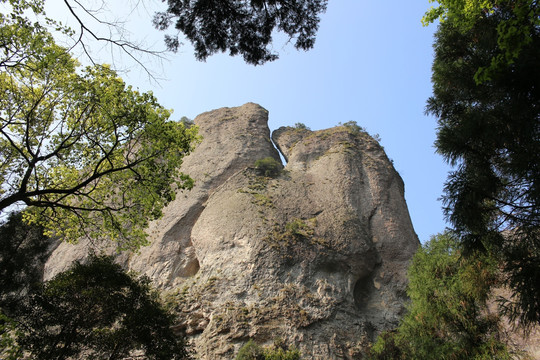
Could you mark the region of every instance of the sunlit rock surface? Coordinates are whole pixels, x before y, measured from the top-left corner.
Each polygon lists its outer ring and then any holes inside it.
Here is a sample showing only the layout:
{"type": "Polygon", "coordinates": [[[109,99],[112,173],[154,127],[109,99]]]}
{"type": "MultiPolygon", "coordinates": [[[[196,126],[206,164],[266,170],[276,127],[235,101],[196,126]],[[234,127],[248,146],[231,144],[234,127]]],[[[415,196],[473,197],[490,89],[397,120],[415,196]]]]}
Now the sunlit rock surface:
{"type": "MultiPolygon", "coordinates": [[[[151,224],[149,230],[151,245],[142,249],[139,254],[123,254],[117,259],[129,268],[150,277],[157,286],[168,292],[181,316],[177,329],[188,334],[199,357],[203,359],[232,359],[240,347],[251,338],[261,344],[270,344],[276,337],[298,347],[306,359],[353,359],[381,331],[396,325],[404,310],[407,266],[419,243],[411,223],[404,197],[404,184],[379,144],[367,134],[350,127],[339,127],[318,131],[285,127],[274,131],[273,140],[287,162],[280,174],[271,178],[261,176],[254,166],[256,160],[271,157],[281,163],[278,152],[272,143],[267,123],[269,113],[258,105],[249,103],[240,107],[219,109],[199,115],[195,120],[204,141],[185,160],[181,170],[197,180],[193,190],[179,192],[176,200],[165,209],[163,218],[151,224]]],[[[46,279],[64,269],[72,260],[83,257],[91,244],[70,245],[61,243],[46,265],[46,279]]]]}

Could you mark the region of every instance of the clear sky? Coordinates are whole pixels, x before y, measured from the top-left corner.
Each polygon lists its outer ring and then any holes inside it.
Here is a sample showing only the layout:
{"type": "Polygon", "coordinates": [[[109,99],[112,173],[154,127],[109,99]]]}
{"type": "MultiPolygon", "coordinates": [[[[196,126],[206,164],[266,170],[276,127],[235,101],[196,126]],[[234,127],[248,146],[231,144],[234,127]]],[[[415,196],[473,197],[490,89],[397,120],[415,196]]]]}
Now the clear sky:
{"type": "MultiPolygon", "coordinates": [[[[257,67],[245,64],[241,58],[232,58],[225,54],[214,55],[205,62],[197,62],[187,42],[161,66],[156,60],[147,63],[163,80],[151,82],[142,70],[128,61],[125,55],[115,54],[115,61],[129,71],[123,75],[126,82],[143,91],[151,90],[165,107],[174,109],[173,119],[178,119],[182,116],[193,118],[200,113],[222,107],[238,106],[248,102],[255,102],[266,108],[270,115],[269,125],[271,130],[300,122],[315,130],[331,127],[341,122],[353,120],[373,134],[379,134],[386,152],[405,182],[405,195],[415,230],[422,242],[446,227],[439,199],[449,168],[434,151],[436,119],[424,115],[425,102],[432,92],[430,83],[434,24],[426,28],[421,25],[421,17],[429,6],[428,0],[402,1],[329,0],[327,12],[323,15],[314,49],[307,52],[299,52],[280,38],[273,46],[280,54],[280,60],[257,67]]],[[[151,26],[151,15],[161,2],[147,2],[129,15],[126,27],[132,31],[131,38],[145,41],[162,49],[162,34],[151,26]]],[[[47,14],[54,18],[69,18],[60,0],[49,0],[47,14]]],[[[122,20],[124,8],[119,8],[112,10],[122,20]]]]}

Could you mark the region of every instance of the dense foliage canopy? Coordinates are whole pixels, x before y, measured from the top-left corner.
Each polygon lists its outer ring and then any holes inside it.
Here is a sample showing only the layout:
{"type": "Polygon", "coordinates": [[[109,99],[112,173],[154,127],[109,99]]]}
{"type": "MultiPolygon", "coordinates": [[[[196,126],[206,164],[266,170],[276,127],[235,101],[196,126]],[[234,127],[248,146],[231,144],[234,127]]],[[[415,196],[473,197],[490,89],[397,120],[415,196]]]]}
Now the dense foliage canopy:
{"type": "Polygon", "coordinates": [[[450,234],[446,233],[435,236],[416,253],[409,270],[409,285],[408,294],[411,299],[408,311],[397,329],[384,333],[379,337],[370,354],[370,359],[414,359],[418,360],[441,359],[469,360],[474,359],[512,359],[505,344],[499,342],[498,325],[498,317],[489,313],[486,303],[493,285],[497,279],[496,263],[486,255],[477,253],[467,258],[462,256],[457,239],[450,234]]]}
{"type": "MultiPolygon", "coordinates": [[[[230,55],[242,55],[247,63],[258,65],[278,58],[277,54],[271,50],[272,37],[275,30],[285,33],[291,39],[295,39],[294,45],[297,49],[308,50],[313,47],[319,22],[319,15],[326,10],[327,0],[227,0],[217,1],[197,0],[193,1],[179,0],[167,0],[168,6],[167,11],[155,13],[154,23],[157,28],[162,30],[167,29],[174,21],[174,27],[183,33],[194,46],[196,59],[203,60],[214,53],[229,51],[230,55]]],[[[175,50],[179,45],[178,37],[166,36],[166,43],[169,49],[175,50]]]]}
{"type": "Polygon", "coordinates": [[[425,15],[423,19],[425,25],[438,19],[442,22],[448,22],[460,32],[465,33],[475,27],[478,21],[487,17],[494,16],[499,17],[495,27],[498,51],[490,56],[489,61],[481,65],[475,75],[476,82],[481,82],[490,78],[503,68],[514,63],[519,57],[523,49],[531,44],[533,38],[537,36],[540,23],[540,4],[535,0],[429,0],[438,4],[438,6],[431,8],[425,15]]]}
{"type": "Polygon", "coordinates": [[[529,29],[527,42],[522,45],[518,57],[492,72],[489,79],[479,82],[474,79],[478,69],[487,65],[505,50],[501,49],[500,25],[514,17],[517,8],[498,5],[475,20],[466,30],[450,18],[440,24],[436,37],[433,71],[433,95],[428,101],[427,112],[437,116],[439,124],[436,145],[437,151],[457,169],[450,174],[445,187],[445,212],[466,249],[487,251],[498,258],[506,276],[506,282],[515,295],[505,309],[514,317],[519,317],[524,325],[540,322],[540,85],[540,25],[529,29]]]}
{"type": "Polygon", "coordinates": [[[61,273],[33,293],[24,305],[25,311],[15,318],[20,332],[17,342],[23,352],[35,359],[65,359],[80,355],[85,358],[116,359],[124,358],[133,351],[139,351],[148,359],[160,359],[165,360],[190,358],[181,335],[172,332],[173,318],[160,303],[158,294],[149,287],[149,279],[139,278],[127,273],[109,257],[99,256],[91,256],[87,264],[75,263],[68,271],[61,273]]]}
{"type": "Polygon", "coordinates": [[[40,286],[42,279],[41,269],[49,253],[49,248],[51,245],[51,240],[44,235],[41,227],[34,225],[25,224],[22,220],[22,213],[12,213],[6,222],[0,226],[0,310],[6,314],[10,315],[14,313],[20,302],[26,295],[34,289],[40,286]]]}
{"type": "Polygon", "coordinates": [[[15,10],[10,14],[0,14],[0,182],[0,211],[6,211],[16,205],[30,206],[25,215],[28,220],[42,224],[48,231],[68,240],[76,240],[82,237],[117,240],[121,248],[135,249],[146,242],[146,235],[143,230],[149,221],[160,216],[162,207],[175,197],[175,187],[186,188],[192,186],[192,180],[178,171],[183,156],[190,152],[196,138],[196,127],[186,128],[183,124],[169,121],[170,112],[159,105],[151,93],[140,93],[128,86],[107,66],[95,66],[80,68],[67,50],[55,44],[51,35],[39,23],[32,23],[15,10]]]}

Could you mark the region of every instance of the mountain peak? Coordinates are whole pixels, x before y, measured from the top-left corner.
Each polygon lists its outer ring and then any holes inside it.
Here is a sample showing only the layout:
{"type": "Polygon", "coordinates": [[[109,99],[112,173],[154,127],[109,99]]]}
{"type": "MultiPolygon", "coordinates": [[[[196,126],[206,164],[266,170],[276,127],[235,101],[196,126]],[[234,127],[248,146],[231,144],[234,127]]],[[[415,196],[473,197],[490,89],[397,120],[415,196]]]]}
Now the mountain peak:
{"type": "MultiPolygon", "coordinates": [[[[180,191],[175,201],[166,207],[163,218],[152,223],[148,230],[152,243],[135,254],[118,258],[126,267],[149,276],[155,285],[170,292],[170,298],[181,316],[177,327],[190,337],[200,359],[231,359],[249,338],[266,345],[278,337],[299,348],[306,359],[353,359],[379,332],[395,327],[404,310],[407,266],[419,244],[411,223],[404,198],[402,181],[377,141],[359,129],[343,126],[317,131],[287,127],[277,129],[271,136],[288,164],[274,176],[265,176],[255,168],[255,161],[270,157],[280,163],[279,153],[272,143],[267,123],[268,111],[256,104],[249,103],[239,107],[218,109],[198,115],[195,120],[203,139],[193,153],[186,157],[181,170],[196,180],[192,191],[180,191]]],[[[80,257],[88,244],[61,244],[45,266],[49,277],[70,261],[80,257]]]]}

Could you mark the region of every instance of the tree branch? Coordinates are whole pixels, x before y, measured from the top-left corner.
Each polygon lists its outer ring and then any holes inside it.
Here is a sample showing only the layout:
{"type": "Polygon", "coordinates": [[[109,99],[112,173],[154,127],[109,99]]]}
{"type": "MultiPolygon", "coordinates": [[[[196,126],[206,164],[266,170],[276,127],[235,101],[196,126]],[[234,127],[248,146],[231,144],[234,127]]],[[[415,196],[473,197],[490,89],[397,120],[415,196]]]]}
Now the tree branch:
{"type": "MultiPolygon", "coordinates": [[[[140,59],[130,52],[133,51],[157,57],[163,59],[163,51],[155,51],[143,48],[129,41],[117,40],[107,37],[103,37],[98,35],[87,26],[84,23],[73,7],[69,0],[64,0],[64,3],[79,25],[81,33],[72,48],[73,49],[77,44],[81,45],[86,55],[95,66],[95,63],[83,40],[84,33],[88,33],[94,40],[111,44],[118,47],[127,55],[140,66],[142,67],[149,77],[153,80],[157,80],[151,71],[144,65],[140,59]]],[[[104,21],[95,16],[94,14],[77,0],[72,0],[86,13],[99,23],[111,27],[118,28],[117,24],[104,21]]]]}

